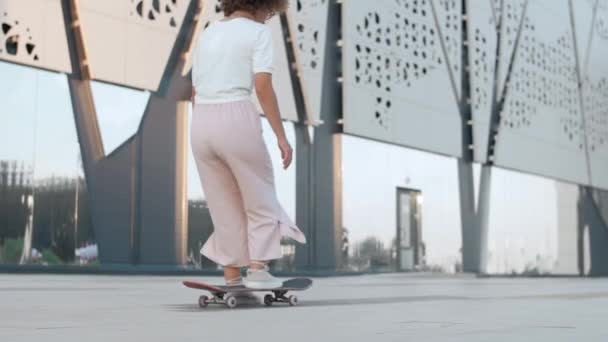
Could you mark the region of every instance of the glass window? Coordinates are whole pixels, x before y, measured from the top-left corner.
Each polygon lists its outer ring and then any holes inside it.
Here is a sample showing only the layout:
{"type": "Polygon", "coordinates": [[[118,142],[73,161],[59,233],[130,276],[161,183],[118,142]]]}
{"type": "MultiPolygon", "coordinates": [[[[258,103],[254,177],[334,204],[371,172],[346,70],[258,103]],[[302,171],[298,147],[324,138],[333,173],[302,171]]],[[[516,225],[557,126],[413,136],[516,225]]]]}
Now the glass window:
{"type": "Polygon", "coordinates": [[[64,74],[49,72],[0,62],[0,74],[9,76],[0,79],[0,101],[3,105],[1,114],[0,177],[2,181],[0,197],[1,207],[9,209],[0,211],[0,242],[2,246],[2,261],[6,263],[24,262],[50,264],[75,262],[75,250],[82,245],[94,243],[94,235],[90,218],[85,184],[67,80],[64,74]],[[21,254],[28,256],[22,260],[21,254]]]}
{"type": "Polygon", "coordinates": [[[105,83],[92,81],[91,86],[95,102],[99,126],[106,155],[108,155],[137,132],[147,104],[150,96],[150,92],[137,90],[105,83]]]}
{"type": "Polygon", "coordinates": [[[396,270],[397,218],[398,212],[396,197],[397,187],[420,190],[424,197],[420,221],[420,260],[424,260],[421,268],[455,272],[461,263],[461,233],[457,171],[455,159],[411,149],[344,135],[342,147],[343,213],[343,223],[347,238],[348,250],[347,267],[351,270],[396,270]]]}

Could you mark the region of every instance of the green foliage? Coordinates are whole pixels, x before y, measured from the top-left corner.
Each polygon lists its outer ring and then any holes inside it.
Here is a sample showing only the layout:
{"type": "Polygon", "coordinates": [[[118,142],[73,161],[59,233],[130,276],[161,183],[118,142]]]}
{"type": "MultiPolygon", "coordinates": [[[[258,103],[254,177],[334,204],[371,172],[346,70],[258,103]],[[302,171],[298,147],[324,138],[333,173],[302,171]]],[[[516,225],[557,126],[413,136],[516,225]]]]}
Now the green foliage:
{"type": "Polygon", "coordinates": [[[2,259],[4,263],[14,264],[19,263],[21,257],[23,246],[23,239],[21,238],[17,239],[9,238],[5,240],[5,241],[1,249],[2,253],[2,259]]]}
{"type": "MultiPolygon", "coordinates": [[[[35,189],[32,188],[31,183],[20,168],[18,163],[13,166],[13,162],[0,160],[0,246],[5,240],[18,238],[24,236],[25,228],[29,218],[29,211],[22,201],[22,196],[34,194],[35,208],[33,215],[33,232],[32,247],[41,250],[48,248],[64,262],[74,261],[74,248],[95,240],[89,207],[85,178],[63,178],[53,177],[37,180],[35,189]],[[76,199],[78,199],[78,221],[75,223],[75,209],[76,199]],[[17,182],[3,183],[7,179],[17,179],[17,182]]],[[[17,263],[21,255],[20,249],[16,257],[5,258],[5,254],[15,255],[11,245],[4,254],[0,248],[0,263],[17,263]]]]}
{"type": "Polygon", "coordinates": [[[45,249],[41,252],[42,256],[42,261],[47,264],[51,265],[55,265],[60,264],[62,263],[61,259],[54,253],[49,249],[45,249]]]}

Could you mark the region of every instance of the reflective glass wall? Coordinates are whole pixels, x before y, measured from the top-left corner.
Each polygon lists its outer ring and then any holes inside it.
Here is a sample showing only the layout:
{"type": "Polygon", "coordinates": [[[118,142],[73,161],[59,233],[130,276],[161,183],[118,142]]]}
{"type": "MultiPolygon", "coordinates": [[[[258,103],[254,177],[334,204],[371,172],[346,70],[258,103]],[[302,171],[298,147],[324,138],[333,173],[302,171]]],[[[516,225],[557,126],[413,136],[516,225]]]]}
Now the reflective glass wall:
{"type": "Polygon", "coordinates": [[[103,144],[106,155],[110,154],[137,132],[147,104],[150,96],[149,92],[114,85],[95,81],[91,81],[91,87],[95,102],[96,111],[103,144]]]}
{"type": "MultiPolygon", "coordinates": [[[[0,61],[0,216],[0,261],[6,264],[20,263],[23,249],[31,245],[31,262],[47,264],[87,264],[96,263],[97,250],[90,215],[79,147],[74,122],[66,75],[58,73],[43,71],[0,61]],[[28,226],[30,215],[32,224],[28,226]]],[[[107,156],[136,133],[149,98],[150,93],[98,82],[91,82],[104,148],[107,156]]],[[[189,212],[189,231],[188,254],[192,266],[212,268],[217,267],[200,256],[198,251],[212,231],[213,227],[195,165],[189,147],[188,186],[189,212]]],[[[265,139],[273,162],[279,199],[291,217],[295,217],[295,164],[287,172],[281,168],[280,156],[273,133],[266,119],[262,119],[265,139]]],[[[276,262],[276,268],[290,267],[294,248],[285,245],[285,261],[276,262]]],[[[285,122],[284,126],[290,140],[295,144],[295,135],[293,124],[285,122]]]]}
{"type": "Polygon", "coordinates": [[[457,166],[456,159],[345,135],[342,142],[343,216],[344,234],[342,244],[347,270],[362,271],[430,270],[436,271],[453,272],[461,269],[461,239],[457,166]],[[403,261],[398,259],[401,247],[415,249],[418,257],[414,266],[402,265],[403,261]],[[401,188],[417,194],[415,201],[405,203],[398,207],[397,193],[401,188]],[[398,219],[401,215],[404,223],[412,221],[407,227],[416,227],[416,231],[411,234],[399,234],[398,219]]]}
{"type": "MultiPolygon", "coordinates": [[[[459,188],[456,159],[348,136],[343,137],[343,219],[345,232],[342,243],[347,269],[361,271],[419,270],[451,273],[462,270],[462,249],[459,188]],[[405,206],[399,204],[396,195],[400,190],[420,194],[420,199],[405,206]],[[415,255],[419,260],[403,258],[404,250],[417,248],[415,255]],[[409,229],[416,224],[418,229],[404,233],[404,229],[409,229]],[[420,217],[411,213],[418,209],[420,217]]],[[[550,179],[495,167],[492,172],[487,248],[486,273],[533,275],[540,274],[577,274],[578,186],[550,179]]],[[[583,232],[583,254],[589,254],[589,233],[583,232]]],[[[479,192],[480,165],[475,165],[475,193],[479,192]]]]}
{"type": "Polygon", "coordinates": [[[578,189],[577,185],[559,182],[551,179],[503,169],[495,168],[492,173],[492,181],[487,253],[487,272],[493,274],[520,274],[527,275],[550,274],[577,274],[577,269],[578,189]]]}
{"type": "Polygon", "coordinates": [[[37,70],[0,61],[0,254],[1,262],[7,264],[23,263],[54,264],[96,262],[75,257],[78,249],[94,244],[95,238],[91,222],[77,136],[75,128],[66,76],[62,74],[37,70]]]}

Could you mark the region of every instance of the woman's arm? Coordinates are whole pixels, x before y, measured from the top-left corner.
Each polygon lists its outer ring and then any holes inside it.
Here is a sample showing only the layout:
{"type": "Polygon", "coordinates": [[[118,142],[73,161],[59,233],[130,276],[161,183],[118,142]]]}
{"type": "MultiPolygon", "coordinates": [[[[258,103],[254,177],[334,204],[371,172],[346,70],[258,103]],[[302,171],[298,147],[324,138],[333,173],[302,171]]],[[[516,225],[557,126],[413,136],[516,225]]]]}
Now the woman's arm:
{"type": "Polygon", "coordinates": [[[293,152],[292,148],[287,139],[285,133],[282,123],[278,104],[272,83],[272,73],[261,72],[255,74],[255,86],[258,99],[263,111],[267,118],[277,138],[278,145],[280,150],[284,169],[287,169],[292,162],[293,152]]]}

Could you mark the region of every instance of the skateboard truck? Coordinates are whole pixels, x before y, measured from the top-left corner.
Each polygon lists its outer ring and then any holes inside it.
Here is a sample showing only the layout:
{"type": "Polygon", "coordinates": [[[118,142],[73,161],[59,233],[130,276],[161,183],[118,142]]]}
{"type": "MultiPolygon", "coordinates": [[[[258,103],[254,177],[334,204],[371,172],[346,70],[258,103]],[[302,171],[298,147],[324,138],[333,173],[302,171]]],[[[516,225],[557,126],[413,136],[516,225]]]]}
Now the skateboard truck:
{"type": "Polygon", "coordinates": [[[269,294],[265,295],[264,298],[264,304],[267,306],[272,306],[273,302],[289,303],[290,306],[296,306],[298,303],[298,297],[294,295],[291,295],[287,297],[284,295],[288,292],[286,291],[272,291],[274,295],[274,296],[269,294]]]}
{"type": "Polygon", "coordinates": [[[226,295],[222,293],[217,293],[211,298],[205,295],[201,295],[199,298],[199,307],[204,308],[208,306],[208,304],[223,304],[230,308],[235,308],[238,304],[237,299],[232,295],[226,295]]]}

